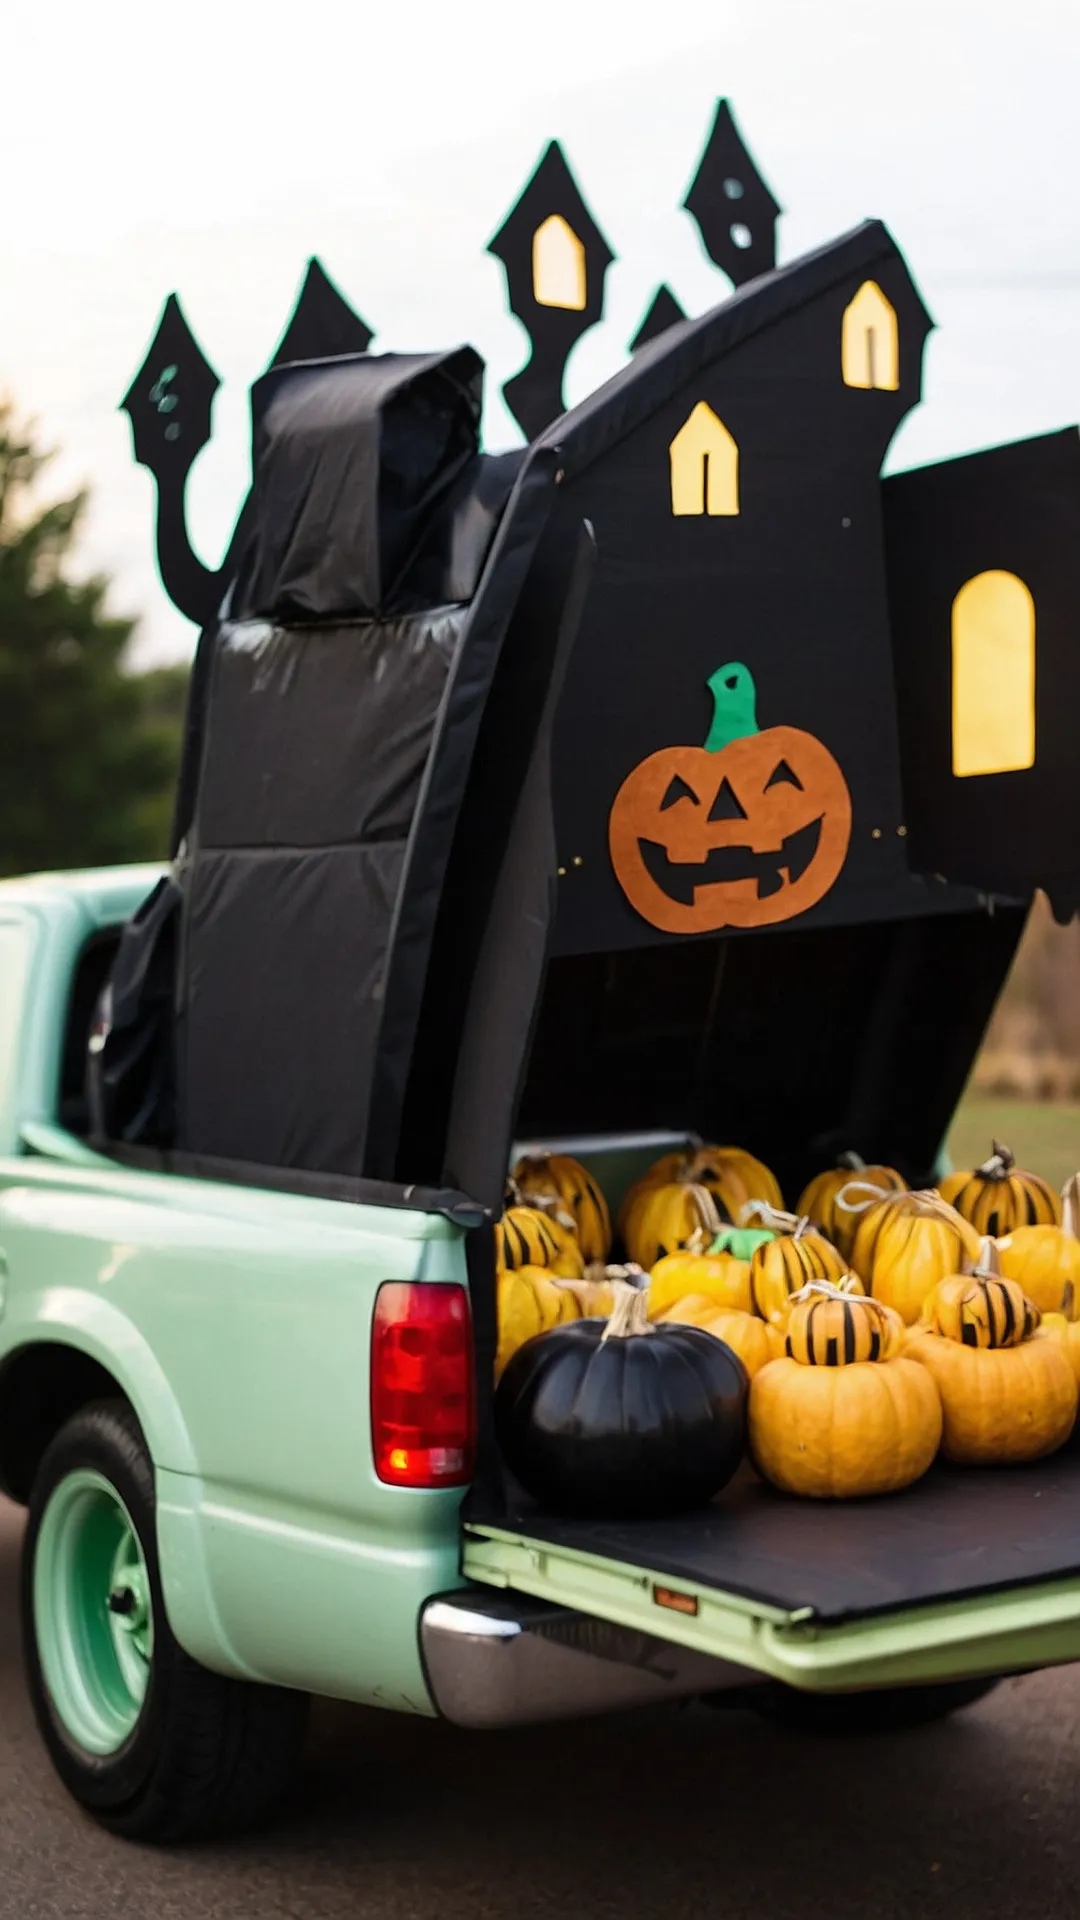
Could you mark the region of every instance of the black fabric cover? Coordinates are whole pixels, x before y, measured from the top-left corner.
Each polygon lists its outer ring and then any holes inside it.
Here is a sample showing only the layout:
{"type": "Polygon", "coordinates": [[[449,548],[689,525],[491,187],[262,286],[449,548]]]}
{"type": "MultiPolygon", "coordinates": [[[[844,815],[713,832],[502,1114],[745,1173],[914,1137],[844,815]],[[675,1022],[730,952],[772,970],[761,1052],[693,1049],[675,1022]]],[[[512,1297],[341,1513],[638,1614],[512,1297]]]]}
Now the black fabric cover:
{"type": "Polygon", "coordinates": [[[224,619],[209,646],[199,713],[200,747],[185,854],[185,912],[178,1015],[179,1153],[194,1158],[392,1184],[411,1054],[449,853],[494,670],[554,492],[553,457],[486,459],[476,453],[480,363],[468,351],[418,359],[356,357],[278,369],[255,389],[255,464],[249,527],[230,607],[248,617],[224,619]]]}
{"type": "Polygon", "coordinates": [[[1080,710],[1080,643],[1076,629],[1080,595],[1080,434],[1072,428],[889,478],[883,487],[891,605],[896,647],[897,691],[911,860],[915,868],[994,891],[1024,894],[1044,887],[1062,921],[1080,906],[1080,838],[1074,829],[1080,802],[1080,765],[1076,745],[1076,717],[1080,710]],[[954,776],[952,742],[953,659],[952,610],[958,591],[979,574],[999,570],[1019,577],[1035,601],[1035,760],[1030,767],[1005,772],[954,776]]]}
{"type": "Polygon", "coordinates": [[[252,389],[254,543],[240,611],[288,622],[377,614],[436,604],[447,595],[446,500],[477,455],[484,364],[470,348],[448,354],[352,356],[271,369],[252,389]]]}

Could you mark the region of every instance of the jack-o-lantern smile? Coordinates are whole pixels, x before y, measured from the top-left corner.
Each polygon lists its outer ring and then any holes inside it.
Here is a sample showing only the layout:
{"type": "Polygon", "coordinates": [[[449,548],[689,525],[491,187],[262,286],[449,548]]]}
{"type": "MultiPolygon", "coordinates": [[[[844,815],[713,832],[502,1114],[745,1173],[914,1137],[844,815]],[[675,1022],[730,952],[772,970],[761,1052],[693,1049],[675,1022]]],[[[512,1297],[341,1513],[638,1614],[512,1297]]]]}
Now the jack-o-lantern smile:
{"type": "Polygon", "coordinates": [[[773,924],[805,911],[823,897],[841,872],[850,840],[852,804],[843,774],[829,750],[813,735],[788,726],[757,730],[754,681],[745,665],[731,663],[709,678],[717,712],[705,746],[664,747],[639,764],[624,781],[610,813],[609,842],[614,871],[630,902],[649,923],[665,931],[684,934],[773,924]]]}

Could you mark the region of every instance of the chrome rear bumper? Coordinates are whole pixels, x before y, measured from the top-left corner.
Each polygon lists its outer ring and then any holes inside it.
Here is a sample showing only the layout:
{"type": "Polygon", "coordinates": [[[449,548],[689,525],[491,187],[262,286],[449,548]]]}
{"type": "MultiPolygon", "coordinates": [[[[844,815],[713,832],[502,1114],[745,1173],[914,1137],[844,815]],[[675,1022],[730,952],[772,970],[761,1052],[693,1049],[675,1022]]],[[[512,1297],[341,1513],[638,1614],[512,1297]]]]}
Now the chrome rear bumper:
{"type": "Polygon", "coordinates": [[[487,1729],[583,1717],[762,1682],[761,1674],[705,1656],[644,1633],[509,1591],[488,1591],[475,1586],[432,1598],[423,1609],[420,1626],[421,1650],[431,1695],[440,1714],[458,1726],[487,1729]]]}

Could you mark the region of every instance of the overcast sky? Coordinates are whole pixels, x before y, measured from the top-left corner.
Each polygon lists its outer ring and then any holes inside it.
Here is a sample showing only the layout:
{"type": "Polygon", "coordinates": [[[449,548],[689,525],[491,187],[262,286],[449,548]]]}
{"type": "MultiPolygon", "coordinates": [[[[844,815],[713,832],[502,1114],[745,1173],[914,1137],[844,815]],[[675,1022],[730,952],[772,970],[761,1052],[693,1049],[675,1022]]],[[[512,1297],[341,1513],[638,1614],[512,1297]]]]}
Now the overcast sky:
{"type": "Polygon", "coordinates": [[[216,566],[248,478],[247,389],[276,343],[309,254],[315,253],[376,333],[375,348],[425,349],[469,339],[488,360],[487,444],[518,440],[498,390],[525,358],[524,333],[506,310],[501,268],[484,250],[550,137],[558,138],[615,253],[603,323],[577,347],[567,378],[572,401],[618,367],[657,282],[666,278],[688,311],[701,312],[729,289],[703,257],[695,226],[678,210],[719,95],[728,95],[757,161],[784,208],[779,251],[786,260],[873,214],[890,224],[939,326],[929,345],[925,401],[893,444],[891,468],[1080,420],[1080,0],[590,0],[550,0],[525,8],[497,0],[413,0],[411,5],[164,0],[7,0],[3,10],[4,94],[0,125],[0,382],[60,450],[52,485],[89,482],[95,499],[84,554],[115,577],[114,605],[139,616],[142,658],[187,654],[195,634],[163,597],[152,559],[153,480],[132,464],[129,425],[117,407],[173,288],[223,385],[215,403],[215,436],[191,474],[188,521],[204,561],[216,566]]]}

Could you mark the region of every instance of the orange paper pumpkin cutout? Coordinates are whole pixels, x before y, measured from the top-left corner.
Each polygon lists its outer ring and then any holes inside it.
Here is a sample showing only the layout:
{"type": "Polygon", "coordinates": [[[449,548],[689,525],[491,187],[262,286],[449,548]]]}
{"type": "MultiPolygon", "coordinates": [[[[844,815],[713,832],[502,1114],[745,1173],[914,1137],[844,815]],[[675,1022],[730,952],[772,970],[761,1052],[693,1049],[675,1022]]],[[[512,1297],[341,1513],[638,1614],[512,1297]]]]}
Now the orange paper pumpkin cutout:
{"type": "Polygon", "coordinates": [[[806,911],[824,897],[841,873],[851,836],[851,801],[845,779],[833,755],[815,736],[794,727],[756,728],[754,680],[745,665],[730,662],[709,678],[716,713],[705,745],[660,748],[631,771],[618,792],[609,818],[609,848],[615,875],[631,904],[649,924],[672,934],[701,934],[728,926],[744,928],[772,925],[806,911]]]}

